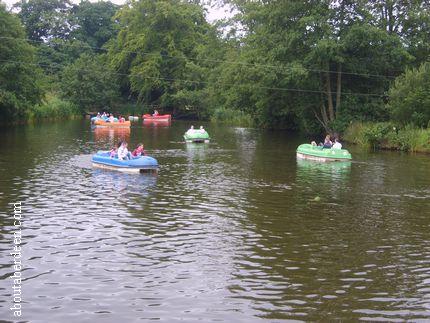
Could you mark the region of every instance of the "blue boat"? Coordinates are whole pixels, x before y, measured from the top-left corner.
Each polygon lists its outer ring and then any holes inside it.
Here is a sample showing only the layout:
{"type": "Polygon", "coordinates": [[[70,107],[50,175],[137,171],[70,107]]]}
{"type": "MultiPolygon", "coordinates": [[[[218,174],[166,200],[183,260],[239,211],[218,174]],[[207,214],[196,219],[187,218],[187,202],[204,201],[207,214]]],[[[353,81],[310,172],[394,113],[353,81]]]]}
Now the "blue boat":
{"type": "Polygon", "coordinates": [[[131,159],[132,160],[121,160],[117,158],[110,158],[110,152],[106,151],[100,151],[93,155],[92,159],[92,163],[94,167],[131,173],[150,173],[157,172],[158,168],[158,163],[156,159],[152,157],[148,156],[143,156],[131,159]]]}

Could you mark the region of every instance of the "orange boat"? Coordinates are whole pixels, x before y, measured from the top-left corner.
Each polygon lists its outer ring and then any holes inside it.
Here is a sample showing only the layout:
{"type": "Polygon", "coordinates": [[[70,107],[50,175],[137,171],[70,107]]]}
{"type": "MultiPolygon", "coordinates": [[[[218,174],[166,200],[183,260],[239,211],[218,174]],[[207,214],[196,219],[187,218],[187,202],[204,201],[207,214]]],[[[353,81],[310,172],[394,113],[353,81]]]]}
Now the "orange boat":
{"type": "Polygon", "coordinates": [[[130,121],[118,122],[108,122],[101,120],[95,120],[93,124],[99,127],[120,127],[118,128],[125,127],[130,127],[131,124],[130,121]]]}

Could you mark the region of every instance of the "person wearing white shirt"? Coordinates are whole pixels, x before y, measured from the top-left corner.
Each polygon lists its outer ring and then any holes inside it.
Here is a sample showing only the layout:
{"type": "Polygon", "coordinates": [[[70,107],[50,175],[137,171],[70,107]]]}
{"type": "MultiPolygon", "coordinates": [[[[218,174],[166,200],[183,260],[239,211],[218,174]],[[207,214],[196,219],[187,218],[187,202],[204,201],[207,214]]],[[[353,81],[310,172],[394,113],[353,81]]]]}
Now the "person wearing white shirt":
{"type": "Polygon", "coordinates": [[[342,145],[336,137],[335,142],[332,147],[332,148],[337,149],[342,149],[342,145]]]}
{"type": "Polygon", "coordinates": [[[118,159],[123,160],[128,160],[132,158],[130,153],[127,148],[128,145],[127,142],[123,141],[118,149],[117,156],[118,154],[118,159]]]}

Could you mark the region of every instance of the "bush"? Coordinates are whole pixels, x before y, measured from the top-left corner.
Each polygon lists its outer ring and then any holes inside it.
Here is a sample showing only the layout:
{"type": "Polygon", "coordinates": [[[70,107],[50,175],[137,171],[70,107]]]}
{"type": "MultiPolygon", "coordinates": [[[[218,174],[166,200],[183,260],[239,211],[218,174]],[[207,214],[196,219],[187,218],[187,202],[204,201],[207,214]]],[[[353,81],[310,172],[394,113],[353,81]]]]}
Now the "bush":
{"type": "Polygon", "coordinates": [[[427,127],[430,122],[430,63],[428,62],[421,65],[419,69],[408,70],[405,74],[397,78],[394,84],[389,91],[389,102],[388,106],[390,110],[393,119],[401,124],[405,125],[410,123],[417,127],[427,127]]]}
{"type": "Polygon", "coordinates": [[[55,96],[50,95],[40,104],[33,107],[29,114],[29,119],[43,119],[47,118],[58,119],[62,119],[69,118],[73,116],[79,115],[79,111],[78,107],[74,104],[68,101],[63,100],[55,96]]]}
{"type": "Polygon", "coordinates": [[[223,108],[216,108],[211,117],[211,122],[218,122],[233,125],[250,127],[255,124],[251,116],[242,111],[223,108]]]}
{"type": "Polygon", "coordinates": [[[391,123],[365,123],[357,122],[350,125],[344,135],[345,140],[351,143],[357,144],[361,146],[386,149],[391,149],[415,152],[430,152],[430,129],[417,128],[410,124],[404,127],[399,127],[391,123]]]}

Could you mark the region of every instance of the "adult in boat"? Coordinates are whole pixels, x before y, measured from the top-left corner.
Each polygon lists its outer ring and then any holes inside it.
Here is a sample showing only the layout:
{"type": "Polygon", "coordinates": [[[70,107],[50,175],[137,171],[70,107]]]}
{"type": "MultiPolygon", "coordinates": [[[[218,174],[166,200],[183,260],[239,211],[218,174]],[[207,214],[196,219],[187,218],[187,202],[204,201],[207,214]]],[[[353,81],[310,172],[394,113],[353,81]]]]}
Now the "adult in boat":
{"type": "Polygon", "coordinates": [[[111,114],[108,119],[108,123],[109,122],[113,123],[115,120],[114,121],[114,116],[111,114]]]}
{"type": "Polygon", "coordinates": [[[118,120],[119,118],[119,123],[124,123],[125,122],[125,118],[121,116],[119,116],[118,120]]]}
{"type": "Polygon", "coordinates": [[[140,157],[146,155],[146,152],[145,152],[143,143],[139,143],[136,149],[132,152],[132,156],[135,157],[140,157]]]}
{"type": "Polygon", "coordinates": [[[190,129],[187,130],[186,134],[190,134],[194,133],[195,130],[193,125],[191,125],[190,129]]]}
{"type": "Polygon", "coordinates": [[[332,148],[337,149],[342,149],[342,145],[337,137],[336,139],[335,137],[335,142],[332,147],[332,148]]]}
{"type": "Polygon", "coordinates": [[[199,128],[200,133],[205,133],[206,132],[203,127],[204,126],[200,126],[200,130],[199,128]]]}
{"type": "Polygon", "coordinates": [[[155,117],[159,115],[159,114],[158,110],[154,110],[154,112],[152,116],[155,117]]]}
{"type": "Polygon", "coordinates": [[[123,160],[127,160],[132,159],[132,155],[131,154],[128,150],[127,147],[128,145],[126,141],[124,141],[120,143],[117,154],[118,155],[118,159],[123,160]]]}

